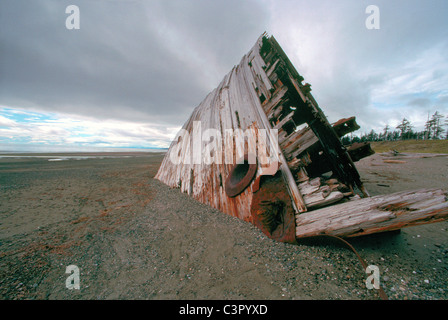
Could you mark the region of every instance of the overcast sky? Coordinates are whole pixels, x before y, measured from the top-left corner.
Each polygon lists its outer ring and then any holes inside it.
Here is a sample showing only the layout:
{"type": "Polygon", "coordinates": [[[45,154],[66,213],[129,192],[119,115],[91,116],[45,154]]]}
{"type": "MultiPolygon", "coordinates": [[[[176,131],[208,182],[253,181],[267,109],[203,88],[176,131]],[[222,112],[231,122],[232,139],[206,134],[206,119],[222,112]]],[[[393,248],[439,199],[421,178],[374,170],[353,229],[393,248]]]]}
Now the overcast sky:
{"type": "Polygon", "coordinates": [[[149,147],[166,147],[194,109],[254,44],[263,31],[275,36],[297,69],[312,86],[315,98],[331,122],[344,117],[355,116],[362,129],[357,133],[382,130],[386,124],[394,128],[404,116],[409,119],[417,130],[422,130],[427,117],[437,111],[448,116],[448,0],[369,1],[233,0],[85,0],[0,0],[0,149],[30,149],[37,146],[149,147]],[[380,10],[380,30],[366,29],[366,6],[375,4],[380,10]],[[66,29],[66,6],[77,5],[80,11],[80,30],[66,29]]]}

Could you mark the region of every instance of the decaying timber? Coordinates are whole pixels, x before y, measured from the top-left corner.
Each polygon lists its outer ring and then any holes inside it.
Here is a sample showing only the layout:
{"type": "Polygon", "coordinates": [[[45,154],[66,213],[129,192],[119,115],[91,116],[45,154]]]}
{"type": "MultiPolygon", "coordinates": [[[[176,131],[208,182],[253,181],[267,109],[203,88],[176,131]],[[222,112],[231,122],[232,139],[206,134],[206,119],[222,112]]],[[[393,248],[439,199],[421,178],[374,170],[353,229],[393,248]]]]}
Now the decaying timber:
{"type": "Polygon", "coordinates": [[[423,224],[433,222],[443,221],[447,216],[447,204],[446,193],[440,190],[425,190],[407,191],[355,200],[314,211],[311,211],[303,214],[297,215],[297,221],[296,236],[299,238],[321,234],[326,234],[344,237],[350,237],[369,234],[378,232],[395,230],[410,226],[423,224]]]}
{"type": "Polygon", "coordinates": [[[403,228],[407,226],[439,221],[448,217],[447,194],[441,190],[421,190],[376,197],[370,197],[362,182],[354,162],[374,153],[368,143],[345,146],[341,143],[341,137],[360,128],[353,116],[330,124],[311,93],[311,87],[296,70],[274,37],[263,34],[252,48],[224,78],[220,84],[199,104],[172,143],[155,178],[223,212],[254,224],[270,237],[279,241],[294,243],[299,238],[324,234],[348,237],[403,228]]]}

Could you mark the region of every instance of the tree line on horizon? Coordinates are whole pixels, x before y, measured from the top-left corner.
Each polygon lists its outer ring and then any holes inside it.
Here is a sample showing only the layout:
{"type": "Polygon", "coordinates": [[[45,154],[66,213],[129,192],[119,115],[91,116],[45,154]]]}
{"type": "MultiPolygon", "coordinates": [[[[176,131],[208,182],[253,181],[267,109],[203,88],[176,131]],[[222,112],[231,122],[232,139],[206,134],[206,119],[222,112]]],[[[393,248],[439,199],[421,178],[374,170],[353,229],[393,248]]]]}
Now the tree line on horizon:
{"type": "Polygon", "coordinates": [[[448,125],[448,116],[444,116],[437,111],[430,118],[428,117],[423,131],[414,131],[414,127],[410,121],[404,117],[400,123],[395,128],[391,128],[387,123],[382,132],[378,133],[372,129],[369,133],[365,133],[360,136],[351,134],[341,138],[343,144],[348,145],[357,142],[391,141],[404,140],[439,140],[448,139],[448,131],[443,128],[448,125]]]}

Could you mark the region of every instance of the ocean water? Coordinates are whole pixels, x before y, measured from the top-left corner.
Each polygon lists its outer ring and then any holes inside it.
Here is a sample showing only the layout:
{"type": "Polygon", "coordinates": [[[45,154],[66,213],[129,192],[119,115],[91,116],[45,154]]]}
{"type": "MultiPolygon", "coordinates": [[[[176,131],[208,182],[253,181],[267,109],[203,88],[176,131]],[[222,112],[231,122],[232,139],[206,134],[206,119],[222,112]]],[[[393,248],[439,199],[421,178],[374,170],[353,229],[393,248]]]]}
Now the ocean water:
{"type": "Polygon", "coordinates": [[[146,149],[139,151],[135,150],[129,151],[97,152],[72,152],[68,153],[60,152],[61,153],[25,152],[1,151],[0,154],[0,159],[47,159],[47,161],[58,161],[81,160],[94,159],[117,158],[126,158],[142,156],[147,156],[153,153],[167,152],[165,149],[146,149]]]}
{"type": "Polygon", "coordinates": [[[38,158],[42,159],[46,159],[49,161],[57,161],[80,160],[95,159],[114,158],[127,158],[135,156],[133,155],[94,155],[90,156],[80,155],[72,155],[68,156],[62,155],[0,155],[0,159],[8,158],[13,159],[34,159],[38,158]]]}

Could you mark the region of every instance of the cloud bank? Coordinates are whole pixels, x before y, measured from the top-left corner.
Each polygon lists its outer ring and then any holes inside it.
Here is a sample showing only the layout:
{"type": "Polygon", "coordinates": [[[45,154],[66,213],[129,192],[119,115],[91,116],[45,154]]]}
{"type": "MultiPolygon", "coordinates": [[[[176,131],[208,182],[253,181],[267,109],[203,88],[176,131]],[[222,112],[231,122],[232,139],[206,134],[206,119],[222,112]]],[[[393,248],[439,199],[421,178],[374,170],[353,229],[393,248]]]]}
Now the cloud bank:
{"type": "Polygon", "coordinates": [[[33,112],[4,108],[0,110],[0,150],[14,151],[8,145],[22,150],[24,145],[34,146],[33,150],[53,150],[52,146],[62,147],[67,150],[85,150],[103,148],[128,148],[151,149],[165,148],[168,140],[169,142],[180,128],[176,127],[168,127],[153,123],[147,123],[137,124],[133,122],[122,120],[99,121],[96,119],[79,116],[62,116],[57,114],[33,112]]]}
{"type": "Polygon", "coordinates": [[[420,1],[374,1],[380,10],[380,30],[368,30],[365,26],[367,1],[348,1],[228,0],[224,1],[194,0],[153,0],[149,1],[127,0],[66,1],[62,0],[3,0],[0,15],[0,109],[0,133],[3,143],[18,142],[29,145],[39,143],[108,146],[168,146],[176,131],[187,119],[193,110],[253,45],[258,37],[265,31],[275,36],[298,70],[312,86],[314,96],[331,122],[354,114],[364,133],[373,129],[380,131],[387,124],[394,126],[405,116],[418,128],[422,128],[428,116],[436,111],[448,116],[448,23],[445,15],[448,10],[448,3],[442,0],[420,1]],[[65,8],[72,3],[80,7],[80,30],[67,30],[65,8]],[[12,115],[21,112],[38,115],[39,121],[27,122],[12,115]]]}

